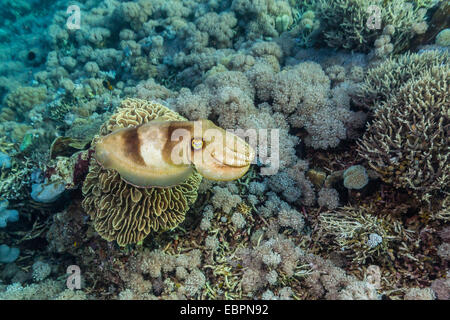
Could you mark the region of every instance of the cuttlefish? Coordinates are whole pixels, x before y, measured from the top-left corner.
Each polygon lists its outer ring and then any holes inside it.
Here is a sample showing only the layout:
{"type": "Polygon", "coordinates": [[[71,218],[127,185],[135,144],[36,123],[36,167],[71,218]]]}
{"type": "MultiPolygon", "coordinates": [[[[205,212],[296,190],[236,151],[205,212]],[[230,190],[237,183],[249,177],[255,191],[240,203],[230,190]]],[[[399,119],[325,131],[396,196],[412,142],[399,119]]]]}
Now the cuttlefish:
{"type": "Polygon", "coordinates": [[[255,156],[254,149],[239,137],[217,126],[211,120],[185,121],[164,121],[156,119],[140,126],[119,129],[99,139],[96,144],[94,157],[103,168],[116,170],[124,181],[137,187],[170,187],[181,183],[187,179],[195,170],[207,179],[219,181],[230,181],[240,178],[248,171],[249,167],[255,156]]]}

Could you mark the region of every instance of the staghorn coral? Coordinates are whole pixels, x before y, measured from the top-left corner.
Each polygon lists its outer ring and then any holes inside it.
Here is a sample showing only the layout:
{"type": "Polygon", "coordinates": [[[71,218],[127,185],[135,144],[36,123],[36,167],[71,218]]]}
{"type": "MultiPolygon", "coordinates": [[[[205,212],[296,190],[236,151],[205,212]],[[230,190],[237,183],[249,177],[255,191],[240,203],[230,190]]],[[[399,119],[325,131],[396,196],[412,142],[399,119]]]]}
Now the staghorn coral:
{"type": "Polygon", "coordinates": [[[398,91],[394,98],[383,104],[376,110],[374,121],[369,126],[364,136],[360,142],[358,151],[361,157],[368,160],[370,166],[380,174],[382,179],[398,188],[409,188],[424,199],[429,198],[430,194],[438,190],[447,190],[450,182],[450,168],[449,163],[450,149],[448,144],[450,95],[448,95],[450,79],[450,67],[445,64],[433,68],[419,78],[411,79],[398,91]]]}
{"type": "MultiPolygon", "coordinates": [[[[197,197],[197,190],[201,181],[201,177],[198,173],[194,173],[184,182],[176,186],[165,188],[138,188],[124,182],[116,171],[103,169],[95,160],[91,160],[89,171],[82,189],[84,197],[83,207],[93,220],[96,231],[105,239],[109,241],[116,240],[118,244],[122,246],[127,244],[140,242],[152,231],[167,230],[175,227],[184,220],[186,213],[197,197]]],[[[115,129],[136,126],[158,118],[165,120],[185,120],[184,118],[167,108],[159,104],[137,99],[125,99],[120,107],[101,128],[99,135],[103,136],[111,132],[115,129]]],[[[93,146],[100,136],[96,136],[93,140],[93,146]]]]}
{"type": "Polygon", "coordinates": [[[388,59],[375,68],[369,69],[363,82],[353,96],[355,102],[370,109],[376,109],[382,103],[392,98],[405,83],[411,79],[418,78],[423,74],[435,67],[447,64],[449,59],[448,54],[437,50],[431,50],[421,54],[415,53],[409,53],[393,58],[388,59]]]}

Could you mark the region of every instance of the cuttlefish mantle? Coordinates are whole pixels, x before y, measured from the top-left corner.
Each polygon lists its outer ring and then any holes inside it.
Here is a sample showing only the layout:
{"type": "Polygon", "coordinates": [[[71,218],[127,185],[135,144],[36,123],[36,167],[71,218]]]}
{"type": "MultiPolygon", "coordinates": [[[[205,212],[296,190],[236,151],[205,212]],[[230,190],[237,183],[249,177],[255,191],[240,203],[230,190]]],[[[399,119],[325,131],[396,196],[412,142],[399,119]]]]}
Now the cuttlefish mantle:
{"type": "Polygon", "coordinates": [[[99,139],[95,146],[95,152],[94,157],[103,168],[116,170],[124,181],[138,187],[169,187],[182,183],[196,170],[204,177],[211,180],[224,181],[230,181],[240,178],[247,172],[255,154],[254,150],[241,138],[217,126],[211,120],[185,121],[161,121],[157,119],[137,127],[119,129],[99,139]]]}

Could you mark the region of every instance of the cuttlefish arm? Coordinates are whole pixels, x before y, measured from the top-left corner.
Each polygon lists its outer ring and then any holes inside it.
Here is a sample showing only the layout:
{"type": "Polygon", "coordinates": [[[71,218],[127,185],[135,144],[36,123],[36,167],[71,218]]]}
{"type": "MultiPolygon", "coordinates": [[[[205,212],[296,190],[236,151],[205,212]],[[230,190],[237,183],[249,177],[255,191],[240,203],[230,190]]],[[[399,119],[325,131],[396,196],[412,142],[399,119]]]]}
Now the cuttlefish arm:
{"type": "Polygon", "coordinates": [[[254,156],[254,150],[240,138],[216,126],[210,120],[188,121],[162,121],[156,120],[137,127],[119,129],[101,138],[96,144],[94,157],[103,168],[116,170],[125,181],[138,187],[167,187],[179,184],[187,179],[192,173],[194,168],[203,176],[208,179],[226,181],[237,179],[246,173],[254,156]]]}
{"type": "Polygon", "coordinates": [[[222,181],[229,181],[238,179],[244,175],[248,170],[254,158],[255,154],[254,150],[241,138],[215,125],[212,121],[206,120],[202,120],[202,126],[203,130],[202,134],[203,148],[199,150],[192,149],[192,162],[195,166],[196,170],[204,177],[211,180],[222,181]]]}

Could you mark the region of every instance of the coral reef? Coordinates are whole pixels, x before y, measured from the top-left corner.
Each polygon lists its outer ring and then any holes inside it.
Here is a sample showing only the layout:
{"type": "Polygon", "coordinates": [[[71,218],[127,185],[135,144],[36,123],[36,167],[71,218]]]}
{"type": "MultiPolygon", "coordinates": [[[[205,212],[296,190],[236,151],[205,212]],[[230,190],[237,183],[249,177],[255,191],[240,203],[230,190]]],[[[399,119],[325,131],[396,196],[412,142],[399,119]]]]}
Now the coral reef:
{"type": "Polygon", "coordinates": [[[406,233],[402,228],[400,223],[394,220],[390,217],[377,217],[370,213],[374,209],[351,207],[343,207],[334,211],[321,214],[319,219],[324,231],[334,236],[337,245],[340,250],[348,251],[348,255],[355,261],[364,263],[368,259],[372,260],[376,257],[382,256],[388,253],[389,249],[397,245],[406,233]]]}
{"type": "Polygon", "coordinates": [[[443,65],[447,65],[448,61],[448,53],[437,50],[431,50],[420,53],[407,53],[394,58],[388,59],[376,67],[369,69],[365,77],[364,81],[356,91],[354,96],[356,102],[368,108],[375,109],[380,105],[392,98],[408,80],[420,78],[425,73],[436,67],[443,65]]]}
{"type": "MultiPolygon", "coordinates": [[[[5,0],[0,15],[0,299],[73,299],[170,300],[174,299],[275,300],[333,299],[408,300],[450,300],[449,246],[450,242],[448,57],[449,2],[437,0],[128,0],[76,1],[82,13],[79,29],[75,13],[67,13],[67,0],[5,0]],[[194,171],[180,185],[136,187],[122,180],[123,170],[107,166],[95,152],[102,138],[123,128],[138,127],[158,118],[183,122],[208,121],[242,138],[256,153],[255,161],[234,181],[210,181],[194,171]],[[80,289],[67,289],[67,266],[80,268],[80,289]]],[[[108,144],[108,150],[120,149],[124,144],[108,144]]],[[[205,146],[197,139],[192,147],[205,146]]]]}
{"type": "Polygon", "coordinates": [[[64,282],[52,280],[47,280],[41,283],[23,286],[19,283],[15,283],[8,286],[5,291],[0,293],[0,299],[5,300],[86,300],[88,297],[82,290],[72,290],[64,288],[64,282]]]}

